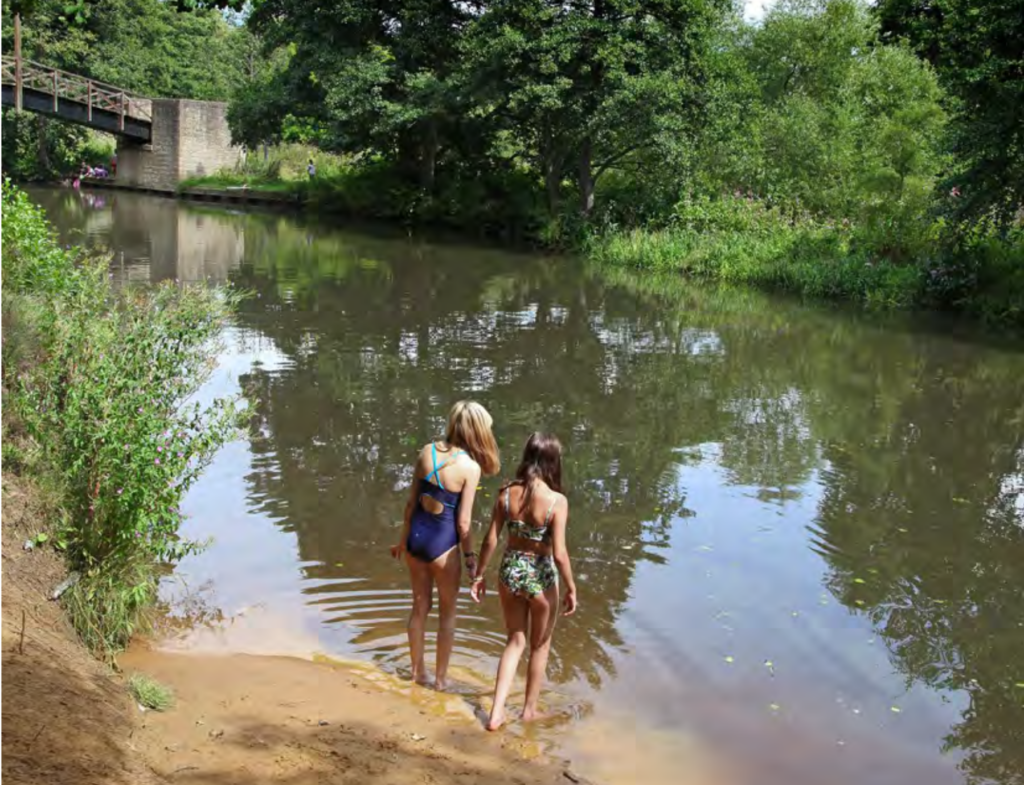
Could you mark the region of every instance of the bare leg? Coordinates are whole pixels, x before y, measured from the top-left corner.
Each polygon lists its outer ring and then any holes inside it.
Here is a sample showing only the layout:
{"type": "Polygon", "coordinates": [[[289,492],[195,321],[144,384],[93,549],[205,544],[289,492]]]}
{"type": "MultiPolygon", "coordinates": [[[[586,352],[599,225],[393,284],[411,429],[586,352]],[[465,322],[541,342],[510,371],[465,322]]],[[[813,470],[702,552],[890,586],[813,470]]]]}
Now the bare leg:
{"type": "Polygon", "coordinates": [[[431,572],[438,589],[440,619],[437,640],[437,654],[435,678],[435,688],[442,691],[447,687],[447,672],[454,643],[457,613],[457,600],[461,578],[461,564],[457,547],[453,548],[430,564],[431,572]]]}
{"type": "Polygon", "coordinates": [[[410,574],[410,578],[413,595],[413,604],[407,627],[411,658],[413,679],[417,684],[425,684],[428,680],[425,663],[425,633],[426,623],[432,604],[433,582],[429,565],[407,553],[406,559],[410,574]]]}
{"type": "Polygon", "coordinates": [[[524,722],[540,718],[537,705],[545,677],[554,627],[556,622],[559,598],[558,586],[554,585],[543,594],[530,598],[530,655],[524,707],[522,718],[524,722]]]}
{"type": "Polygon", "coordinates": [[[526,646],[526,629],[528,621],[528,604],[526,600],[513,594],[503,585],[499,584],[499,592],[508,634],[506,646],[501,658],[498,671],[492,708],[486,728],[491,732],[500,728],[505,722],[505,707],[520,660],[526,646]]]}

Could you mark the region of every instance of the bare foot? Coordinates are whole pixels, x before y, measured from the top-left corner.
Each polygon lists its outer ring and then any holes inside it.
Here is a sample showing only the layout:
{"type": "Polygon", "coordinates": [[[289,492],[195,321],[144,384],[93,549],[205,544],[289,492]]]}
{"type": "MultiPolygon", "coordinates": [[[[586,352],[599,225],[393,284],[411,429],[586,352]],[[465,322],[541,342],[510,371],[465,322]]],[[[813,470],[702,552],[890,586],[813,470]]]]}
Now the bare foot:
{"type": "Polygon", "coordinates": [[[434,689],[440,692],[445,692],[447,688],[448,684],[447,679],[437,678],[434,683],[434,689]]]}
{"type": "Polygon", "coordinates": [[[502,711],[498,713],[492,713],[485,726],[487,730],[492,732],[500,729],[505,724],[506,718],[505,712],[502,711]]]}
{"type": "Polygon", "coordinates": [[[424,686],[425,687],[430,686],[430,680],[429,675],[424,672],[419,673],[413,673],[413,679],[414,683],[420,686],[424,686]]]}
{"type": "Polygon", "coordinates": [[[521,715],[521,721],[526,722],[531,722],[543,720],[549,718],[551,715],[547,713],[543,713],[535,708],[531,709],[524,709],[521,715]]]}

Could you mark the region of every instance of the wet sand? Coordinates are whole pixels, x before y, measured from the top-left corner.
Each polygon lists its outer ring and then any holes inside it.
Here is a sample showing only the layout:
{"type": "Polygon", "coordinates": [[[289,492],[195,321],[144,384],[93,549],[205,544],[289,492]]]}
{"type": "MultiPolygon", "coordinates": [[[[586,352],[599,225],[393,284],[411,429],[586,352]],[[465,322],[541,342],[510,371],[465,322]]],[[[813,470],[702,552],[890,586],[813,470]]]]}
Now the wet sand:
{"type": "Polygon", "coordinates": [[[167,713],[146,712],[132,742],[158,774],[189,785],[247,785],[252,782],[297,785],[329,783],[387,783],[393,785],[454,782],[529,785],[566,782],[565,767],[539,758],[529,744],[508,734],[486,734],[465,699],[410,686],[404,696],[380,681],[373,671],[359,667],[272,656],[188,654],[156,651],[138,647],[121,659],[125,672],[140,671],[174,688],[176,707],[167,713]]]}

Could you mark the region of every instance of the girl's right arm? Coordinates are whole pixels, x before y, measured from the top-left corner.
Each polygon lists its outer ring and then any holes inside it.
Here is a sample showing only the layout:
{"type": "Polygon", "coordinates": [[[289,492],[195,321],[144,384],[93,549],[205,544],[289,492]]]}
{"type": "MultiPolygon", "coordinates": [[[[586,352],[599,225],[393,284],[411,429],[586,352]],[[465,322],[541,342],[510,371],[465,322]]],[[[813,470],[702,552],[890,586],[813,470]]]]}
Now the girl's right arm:
{"type": "Polygon", "coordinates": [[[563,602],[563,615],[568,616],[576,612],[577,600],[576,588],[572,574],[571,563],[566,544],[566,533],[568,518],[568,504],[566,500],[565,506],[557,503],[552,518],[552,536],[553,558],[565,589],[565,594],[563,602]]]}
{"type": "Polygon", "coordinates": [[[405,506],[403,518],[403,526],[398,544],[391,547],[391,554],[393,558],[401,559],[406,550],[411,527],[411,518],[416,506],[419,483],[418,469],[419,465],[419,458],[414,466],[413,475],[410,487],[409,495],[405,506]]]}
{"type": "Polygon", "coordinates": [[[503,509],[501,499],[503,494],[499,493],[493,507],[491,522],[483,541],[475,575],[473,576],[471,588],[471,595],[474,601],[481,602],[486,592],[486,586],[484,576],[487,566],[497,547],[500,532],[504,522],[503,509]]]}

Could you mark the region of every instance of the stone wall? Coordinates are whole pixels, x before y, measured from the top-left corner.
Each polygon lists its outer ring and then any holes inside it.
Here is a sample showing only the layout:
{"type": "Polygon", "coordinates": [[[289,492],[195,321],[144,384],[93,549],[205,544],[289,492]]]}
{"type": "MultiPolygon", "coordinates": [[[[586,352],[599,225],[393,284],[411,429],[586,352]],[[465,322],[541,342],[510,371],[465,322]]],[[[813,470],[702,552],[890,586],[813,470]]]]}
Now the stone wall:
{"type": "Polygon", "coordinates": [[[157,191],[174,192],[181,181],[190,177],[214,174],[219,170],[233,167],[240,159],[240,148],[232,146],[226,118],[227,105],[223,103],[174,99],[152,99],[152,142],[142,146],[122,137],[118,144],[118,167],[116,179],[119,183],[157,191]]]}
{"type": "Polygon", "coordinates": [[[227,119],[227,104],[218,102],[190,101],[179,101],[180,110],[178,175],[181,180],[191,177],[211,175],[222,169],[233,168],[240,158],[240,148],[232,146],[227,119]]]}

